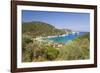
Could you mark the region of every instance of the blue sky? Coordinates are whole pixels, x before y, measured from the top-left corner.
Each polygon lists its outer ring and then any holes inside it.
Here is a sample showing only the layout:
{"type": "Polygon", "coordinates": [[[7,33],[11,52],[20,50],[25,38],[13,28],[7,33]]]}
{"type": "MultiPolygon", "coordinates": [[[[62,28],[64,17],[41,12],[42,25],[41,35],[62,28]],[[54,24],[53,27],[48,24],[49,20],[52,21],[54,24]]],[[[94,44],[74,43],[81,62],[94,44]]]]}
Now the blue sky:
{"type": "Polygon", "coordinates": [[[22,22],[26,22],[39,21],[48,23],[56,27],[57,28],[62,29],[66,29],[66,28],[70,29],[74,31],[82,31],[89,32],[90,30],[90,14],[88,13],[78,13],[72,12],[74,13],[70,12],[55,12],[41,11],[34,11],[26,10],[22,10],[22,22]]]}

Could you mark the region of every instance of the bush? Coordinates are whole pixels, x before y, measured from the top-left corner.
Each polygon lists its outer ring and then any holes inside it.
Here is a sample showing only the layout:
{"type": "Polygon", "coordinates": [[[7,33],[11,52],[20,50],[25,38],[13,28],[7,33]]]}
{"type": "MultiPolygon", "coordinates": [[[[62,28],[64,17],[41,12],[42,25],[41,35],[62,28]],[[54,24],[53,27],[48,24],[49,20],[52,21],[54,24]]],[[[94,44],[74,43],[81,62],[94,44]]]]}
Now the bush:
{"type": "Polygon", "coordinates": [[[64,46],[60,49],[59,48],[59,52],[60,52],[58,57],[57,60],[78,60],[85,59],[89,59],[89,47],[90,49],[89,43],[90,45],[89,39],[89,35],[85,34],[87,35],[85,35],[78,37],[75,39],[71,41],[70,41],[64,46]]]}
{"type": "Polygon", "coordinates": [[[55,48],[51,47],[47,47],[47,50],[46,48],[45,53],[47,60],[55,60],[57,57],[59,53],[59,51],[55,48]]]}
{"type": "Polygon", "coordinates": [[[32,52],[28,51],[25,51],[22,56],[23,56],[22,59],[23,62],[32,62],[32,52]]]}
{"type": "Polygon", "coordinates": [[[33,40],[29,37],[22,37],[22,41],[23,43],[27,43],[27,44],[31,42],[33,42],[33,40]]]}
{"type": "Polygon", "coordinates": [[[25,51],[25,48],[28,44],[33,42],[34,41],[30,38],[32,37],[30,37],[26,35],[27,36],[23,35],[22,36],[22,50],[25,51]]]}

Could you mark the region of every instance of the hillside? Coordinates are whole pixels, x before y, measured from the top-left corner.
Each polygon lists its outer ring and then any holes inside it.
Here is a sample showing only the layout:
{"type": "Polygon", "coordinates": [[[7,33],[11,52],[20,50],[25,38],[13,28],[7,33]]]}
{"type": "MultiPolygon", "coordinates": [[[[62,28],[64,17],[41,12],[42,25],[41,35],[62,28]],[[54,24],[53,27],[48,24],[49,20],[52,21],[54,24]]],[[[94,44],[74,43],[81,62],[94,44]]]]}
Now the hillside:
{"type": "Polygon", "coordinates": [[[90,39],[90,35],[91,34],[87,33],[74,39],[70,41],[60,49],[59,50],[59,55],[57,59],[58,60],[74,60],[85,59],[89,59],[90,55],[89,57],[89,53],[90,49],[89,51],[90,48],[89,43],[90,45],[90,41],[89,37],[90,39]]]}
{"type": "Polygon", "coordinates": [[[22,25],[22,30],[23,34],[28,35],[30,35],[34,37],[39,36],[46,36],[59,35],[67,33],[63,30],[59,29],[58,29],[51,25],[47,23],[36,21],[32,21],[34,22],[28,22],[24,23],[24,21],[22,25]]]}

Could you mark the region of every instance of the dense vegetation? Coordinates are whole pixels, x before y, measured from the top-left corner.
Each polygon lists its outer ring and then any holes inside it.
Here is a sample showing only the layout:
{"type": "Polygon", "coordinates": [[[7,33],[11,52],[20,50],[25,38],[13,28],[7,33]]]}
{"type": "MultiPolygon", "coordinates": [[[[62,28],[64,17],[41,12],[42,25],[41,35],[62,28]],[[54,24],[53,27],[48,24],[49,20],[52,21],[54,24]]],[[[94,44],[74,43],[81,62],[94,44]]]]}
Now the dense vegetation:
{"type": "Polygon", "coordinates": [[[22,25],[22,30],[23,34],[27,35],[31,35],[32,37],[43,36],[41,37],[45,36],[58,35],[59,35],[67,33],[63,30],[58,29],[51,25],[47,23],[35,21],[34,22],[30,22],[24,23],[22,25]]]}
{"type": "Polygon", "coordinates": [[[77,37],[77,38],[71,41],[70,41],[60,49],[59,48],[59,52],[60,52],[58,57],[57,60],[74,60],[85,59],[89,59],[89,48],[90,50],[89,45],[89,41],[88,37],[89,39],[89,34],[85,34],[85,35],[77,37]]]}
{"type": "Polygon", "coordinates": [[[68,42],[69,43],[62,44],[62,46],[58,47],[59,44],[53,42],[47,41],[39,41],[34,38],[41,36],[45,37],[43,36],[55,35],[59,35],[65,33],[65,31],[63,30],[56,29],[55,27],[46,23],[40,22],[32,22],[30,23],[23,23],[22,30],[23,28],[22,44],[22,61],[25,62],[31,62],[35,61],[33,62],[45,61],[64,60],[76,60],[85,59],[89,59],[89,48],[90,50],[89,45],[90,41],[89,37],[89,33],[85,34],[74,39],[68,42]],[[57,44],[57,46],[54,45],[57,44]]]}

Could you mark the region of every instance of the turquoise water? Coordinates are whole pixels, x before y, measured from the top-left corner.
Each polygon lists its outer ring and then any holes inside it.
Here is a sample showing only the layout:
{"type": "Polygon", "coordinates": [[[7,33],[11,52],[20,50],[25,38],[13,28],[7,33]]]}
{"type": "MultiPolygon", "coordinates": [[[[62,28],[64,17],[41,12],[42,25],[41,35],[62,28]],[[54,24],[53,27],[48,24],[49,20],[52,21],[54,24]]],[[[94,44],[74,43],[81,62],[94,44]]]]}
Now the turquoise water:
{"type": "Polygon", "coordinates": [[[79,36],[86,34],[86,32],[80,32],[77,34],[78,33],[72,34],[70,34],[63,36],[51,37],[47,39],[50,40],[56,43],[65,43],[69,41],[70,40],[72,40],[79,36]]]}

